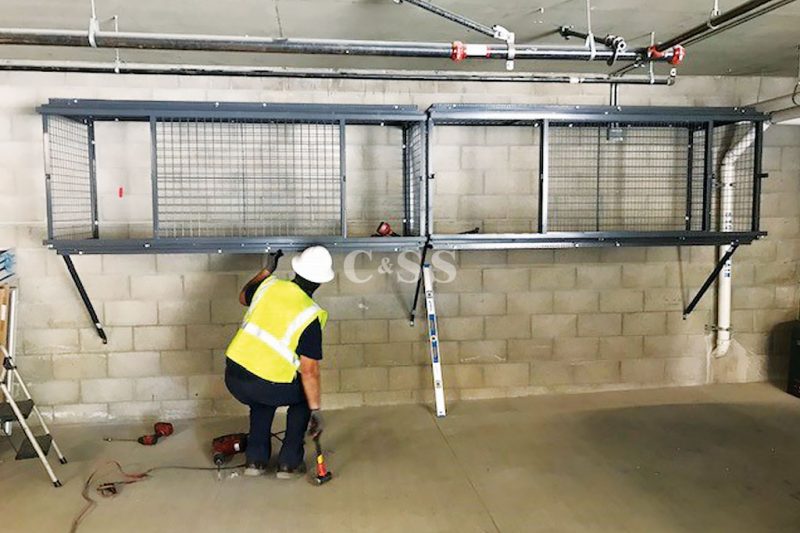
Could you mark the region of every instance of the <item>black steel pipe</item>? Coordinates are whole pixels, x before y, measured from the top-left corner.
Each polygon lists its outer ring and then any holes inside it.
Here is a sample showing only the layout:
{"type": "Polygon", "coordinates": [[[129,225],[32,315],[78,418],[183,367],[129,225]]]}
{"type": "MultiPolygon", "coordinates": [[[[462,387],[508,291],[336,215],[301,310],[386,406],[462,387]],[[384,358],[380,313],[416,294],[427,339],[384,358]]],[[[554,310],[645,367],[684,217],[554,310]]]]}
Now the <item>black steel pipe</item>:
{"type": "Polygon", "coordinates": [[[468,18],[445,9],[424,0],[396,0],[397,3],[409,3],[450,21],[494,38],[494,30],[490,27],[472,20],[468,18]]]}
{"type": "Polygon", "coordinates": [[[97,314],[71,258],[67,253],[61,256],[76,287],[98,335],[104,344],[108,342],[107,336],[99,319],[97,314]]]}
{"type": "Polygon", "coordinates": [[[701,34],[681,44],[685,47],[690,46],[723,32],[734,28],[740,25],[762,16],[774,10],[794,2],[795,0],[778,0],[777,2],[768,5],[763,8],[756,11],[752,11],[740,17],[725,24],[717,25],[709,31],[701,34]]]}
{"type": "Polygon", "coordinates": [[[693,27],[684,32],[656,45],[656,50],[660,52],[664,51],[709,31],[713,30],[715,26],[719,26],[748,13],[764,5],[774,1],[775,0],[751,0],[715,17],[710,18],[708,21],[693,27]]]}
{"type": "Polygon", "coordinates": [[[697,293],[688,306],[684,309],[683,316],[684,320],[693,311],[719,274],[726,263],[733,255],[739,246],[740,242],[732,242],[728,250],[718,262],[711,274],[707,278],[697,293]]]}
{"type": "MultiPolygon", "coordinates": [[[[451,58],[457,55],[454,50],[458,44],[465,59],[508,59],[509,49],[506,44],[466,45],[461,43],[437,43],[320,39],[283,39],[211,35],[173,34],[151,34],[147,33],[99,31],[91,34],[96,48],[102,48],[266,53],[289,54],[305,54],[437,58],[451,58]]],[[[13,45],[91,47],[89,31],[0,28],[0,44],[13,45]]],[[[598,60],[607,61],[613,56],[614,50],[600,50],[593,54],[584,47],[544,47],[533,45],[520,45],[515,48],[515,60],[568,60],[585,61],[598,60]]],[[[624,51],[616,55],[617,60],[634,61],[640,56],[635,52],[624,51]]],[[[668,56],[658,60],[669,60],[668,56]]]]}

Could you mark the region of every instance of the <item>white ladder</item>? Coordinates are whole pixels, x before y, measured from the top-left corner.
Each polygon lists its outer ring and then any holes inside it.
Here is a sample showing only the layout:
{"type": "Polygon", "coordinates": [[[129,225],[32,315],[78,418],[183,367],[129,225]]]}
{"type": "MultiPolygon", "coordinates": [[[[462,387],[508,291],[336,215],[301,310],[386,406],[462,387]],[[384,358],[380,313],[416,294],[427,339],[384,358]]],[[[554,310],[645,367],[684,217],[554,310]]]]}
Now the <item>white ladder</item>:
{"type": "Polygon", "coordinates": [[[432,370],[436,413],[437,417],[442,417],[446,416],[445,398],[443,389],[442,372],[438,331],[439,333],[435,307],[433,287],[433,279],[430,264],[423,262],[422,269],[427,317],[427,323],[432,370]]]}

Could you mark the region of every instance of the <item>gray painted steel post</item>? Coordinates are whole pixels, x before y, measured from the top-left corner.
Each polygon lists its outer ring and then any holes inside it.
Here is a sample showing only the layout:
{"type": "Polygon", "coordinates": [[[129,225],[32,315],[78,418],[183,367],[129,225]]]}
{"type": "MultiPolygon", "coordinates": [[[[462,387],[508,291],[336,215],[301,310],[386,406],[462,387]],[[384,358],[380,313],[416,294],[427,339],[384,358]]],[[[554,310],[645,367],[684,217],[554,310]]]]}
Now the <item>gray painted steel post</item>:
{"type": "Polygon", "coordinates": [[[540,180],[539,185],[539,214],[538,229],[539,233],[547,233],[548,229],[549,184],[549,120],[546,119],[541,121],[540,132],[539,176],[540,180]]]}
{"type": "Polygon", "coordinates": [[[686,198],[685,229],[690,232],[692,228],[692,203],[693,181],[694,133],[694,129],[689,126],[688,131],[687,162],[687,179],[686,198]]]}
{"type": "Polygon", "coordinates": [[[344,120],[340,120],[339,125],[340,179],[340,211],[341,231],[343,239],[347,237],[347,221],[346,198],[346,125],[344,120]]]}
{"type": "Polygon", "coordinates": [[[155,117],[151,116],[149,121],[150,127],[151,157],[151,177],[152,199],[153,238],[159,238],[159,215],[158,192],[158,179],[157,156],[157,130],[155,117]]]}
{"type": "Polygon", "coordinates": [[[764,127],[762,123],[756,122],[752,126],[756,128],[755,133],[754,147],[753,184],[753,199],[751,215],[752,224],[750,229],[754,232],[758,232],[760,228],[760,200],[761,196],[762,180],[765,176],[763,172],[763,155],[762,151],[763,145],[763,133],[764,127]]]}
{"type": "Polygon", "coordinates": [[[89,170],[90,191],[91,205],[92,231],[93,238],[99,239],[99,219],[98,206],[97,183],[96,160],[95,134],[94,125],[94,121],[90,120],[87,123],[89,170]]]}
{"type": "Polygon", "coordinates": [[[48,239],[51,240],[55,238],[54,233],[51,178],[52,166],[49,147],[49,140],[48,115],[42,115],[43,127],[43,142],[44,164],[46,199],[47,231],[48,239]]]}
{"type": "Polygon", "coordinates": [[[713,132],[714,127],[713,122],[709,121],[705,127],[705,148],[704,155],[705,159],[704,164],[703,210],[703,218],[702,231],[711,231],[711,203],[713,191],[714,167],[713,132]]]}

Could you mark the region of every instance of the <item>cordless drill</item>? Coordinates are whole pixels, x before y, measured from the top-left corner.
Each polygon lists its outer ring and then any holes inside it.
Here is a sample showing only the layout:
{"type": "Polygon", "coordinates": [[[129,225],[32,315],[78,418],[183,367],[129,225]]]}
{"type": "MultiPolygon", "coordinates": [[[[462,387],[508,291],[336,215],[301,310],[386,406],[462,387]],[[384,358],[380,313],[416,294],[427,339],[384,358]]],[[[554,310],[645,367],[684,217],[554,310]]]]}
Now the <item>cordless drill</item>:
{"type": "Polygon", "coordinates": [[[246,450],[247,446],[247,441],[248,435],[245,433],[234,433],[217,437],[212,440],[213,461],[216,466],[221,466],[233,456],[246,450]]]}

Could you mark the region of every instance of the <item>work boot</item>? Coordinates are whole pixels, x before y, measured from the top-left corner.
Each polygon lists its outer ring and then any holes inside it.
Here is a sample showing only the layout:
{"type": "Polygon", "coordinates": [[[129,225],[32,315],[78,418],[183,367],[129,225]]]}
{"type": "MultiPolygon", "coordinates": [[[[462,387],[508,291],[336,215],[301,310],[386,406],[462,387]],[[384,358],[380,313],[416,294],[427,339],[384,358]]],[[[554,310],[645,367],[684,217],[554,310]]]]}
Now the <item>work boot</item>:
{"type": "Polygon", "coordinates": [[[301,462],[299,465],[293,468],[286,465],[279,465],[276,476],[279,479],[284,479],[288,480],[293,479],[297,479],[301,477],[306,473],[307,469],[305,462],[301,462]]]}
{"type": "Polygon", "coordinates": [[[267,464],[262,462],[256,462],[252,463],[248,463],[245,468],[244,472],[244,476],[253,477],[262,476],[267,473],[267,464]]]}

